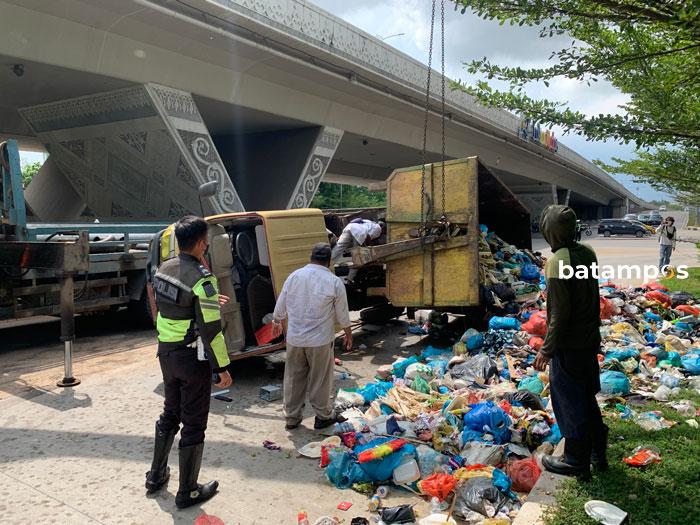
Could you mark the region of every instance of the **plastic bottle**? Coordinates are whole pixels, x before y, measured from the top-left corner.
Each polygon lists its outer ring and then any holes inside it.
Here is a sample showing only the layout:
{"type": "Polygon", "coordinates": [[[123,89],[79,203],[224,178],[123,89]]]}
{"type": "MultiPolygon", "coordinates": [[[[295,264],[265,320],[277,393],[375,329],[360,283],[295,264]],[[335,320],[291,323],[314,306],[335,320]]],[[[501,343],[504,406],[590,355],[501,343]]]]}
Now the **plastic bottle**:
{"type": "Polygon", "coordinates": [[[297,525],[310,525],[307,512],[302,510],[298,513],[297,520],[297,525]]]}

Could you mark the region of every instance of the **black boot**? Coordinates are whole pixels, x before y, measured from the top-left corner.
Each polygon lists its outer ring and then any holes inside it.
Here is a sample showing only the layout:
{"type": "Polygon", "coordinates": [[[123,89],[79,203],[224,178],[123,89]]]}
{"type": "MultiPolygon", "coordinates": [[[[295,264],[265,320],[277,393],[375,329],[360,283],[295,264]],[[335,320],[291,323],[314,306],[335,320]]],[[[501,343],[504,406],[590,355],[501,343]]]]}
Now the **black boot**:
{"type": "Polygon", "coordinates": [[[606,454],[607,448],[607,441],[609,429],[604,423],[601,427],[594,435],[592,439],[592,449],[590,462],[593,466],[594,470],[601,472],[607,471],[609,467],[606,454]]]}
{"type": "Polygon", "coordinates": [[[169,432],[162,432],[159,427],[158,423],[155,424],[155,438],[153,459],[151,468],[146,474],[146,480],[145,485],[148,494],[158,491],[167,484],[170,476],[170,470],[167,464],[169,454],[174,440],[175,434],[179,431],[177,427],[169,432]]]}
{"type": "Polygon", "coordinates": [[[590,464],[591,446],[589,441],[566,438],[564,455],[560,458],[549,455],[543,456],[542,463],[546,470],[558,474],[569,476],[577,476],[585,479],[590,477],[590,464]]]}
{"type": "Polygon", "coordinates": [[[218,481],[212,481],[203,485],[197,483],[201,463],[204,443],[179,448],[179,457],[180,479],[179,489],[176,498],[176,506],[181,509],[209,500],[216,494],[218,486],[218,481]]]}

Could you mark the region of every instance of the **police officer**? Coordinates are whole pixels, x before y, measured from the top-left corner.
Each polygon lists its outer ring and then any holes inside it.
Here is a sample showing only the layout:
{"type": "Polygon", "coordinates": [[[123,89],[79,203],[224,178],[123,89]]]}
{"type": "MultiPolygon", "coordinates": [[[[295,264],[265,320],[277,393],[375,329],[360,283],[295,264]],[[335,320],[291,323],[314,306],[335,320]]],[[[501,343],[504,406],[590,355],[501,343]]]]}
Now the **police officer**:
{"type": "Polygon", "coordinates": [[[179,256],[165,261],[154,276],[154,287],[157,306],[158,355],[163,376],[165,398],[163,412],[156,423],[154,455],[151,469],[146,475],[146,488],[149,494],[165,486],[169,478],[168,455],[181,422],[182,427],[179,445],[179,489],[176,496],[176,507],[185,508],[205,501],[216,495],[218,480],[201,485],[197,482],[201,463],[210,402],[212,370],[220,375],[216,388],[225,388],[231,384],[231,377],[225,368],[230,363],[221,326],[220,305],[229,299],[219,295],[217,280],[202,262],[208,246],[207,224],[201,217],[185,216],[176,223],[174,229],[180,252],[179,256]]]}

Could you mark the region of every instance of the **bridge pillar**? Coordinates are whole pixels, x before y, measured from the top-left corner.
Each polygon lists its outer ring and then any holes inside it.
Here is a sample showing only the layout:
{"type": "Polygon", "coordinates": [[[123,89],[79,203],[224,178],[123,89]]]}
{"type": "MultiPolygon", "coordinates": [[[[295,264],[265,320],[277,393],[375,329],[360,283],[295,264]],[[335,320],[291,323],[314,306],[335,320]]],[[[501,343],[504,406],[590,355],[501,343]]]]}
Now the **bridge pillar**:
{"type": "Polygon", "coordinates": [[[213,197],[204,199],[204,212],[210,214],[244,210],[243,206],[218,154],[191,94],[155,84],[145,84],[21,109],[20,113],[49,152],[53,167],[39,172],[27,189],[28,204],[42,221],[57,220],[55,210],[63,208],[75,210],[87,208],[86,212],[99,218],[126,220],[176,218],[188,213],[201,214],[197,189],[200,184],[213,180],[219,180],[219,192],[213,197]],[[48,188],[56,185],[47,179],[55,176],[58,170],[62,176],[60,183],[68,182],[74,191],[57,195],[63,202],[47,206],[45,201],[34,197],[33,186],[48,188]]]}
{"type": "Polygon", "coordinates": [[[308,207],[336,151],[344,132],[340,129],[318,126],[293,129],[236,135],[227,135],[215,136],[214,140],[230,175],[241,196],[246,209],[255,210],[287,209],[308,207]]]}

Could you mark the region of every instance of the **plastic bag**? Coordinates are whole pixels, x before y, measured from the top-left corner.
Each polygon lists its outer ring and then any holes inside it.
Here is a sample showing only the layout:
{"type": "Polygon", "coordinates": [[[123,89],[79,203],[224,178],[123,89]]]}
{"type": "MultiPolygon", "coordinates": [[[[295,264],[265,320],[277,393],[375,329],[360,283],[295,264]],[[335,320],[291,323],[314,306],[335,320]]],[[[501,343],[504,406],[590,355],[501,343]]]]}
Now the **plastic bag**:
{"type": "Polygon", "coordinates": [[[504,395],[504,398],[512,405],[519,404],[526,408],[534,410],[545,410],[542,401],[538,395],[528,390],[520,390],[516,392],[509,392],[504,395]]]}
{"type": "Polygon", "coordinates": [[[547,317],[545,311],[539,311],[532,314],[529,318],[527,322],[522,325],[521,329],[527,332],[532,335],[539,336],[545,336],[547,329],[547,317]]]}
{"type": "Polygon", "coordinates": [[[527,376],[522,379],[518,385],[518,390],[526,390],[538,395],[541,394],[544,389],[544,385],[538,376],[534,375],[535,376],[527,376]]]}
{"type": "Polygon", "coordinates": [[[478,464],[494,466],[500,464],[503,458],[504,451],[502,446],[494,445],[478,441],[471,441],[465,443],[464,447],[459,454],[463,457],[466,465],[474,465],[478,464]]]}
{"type": "Polygon", "coordinates": [[[508,442],[511,436],[510,426],[511,420],[504,410],[497,406],[491,401],[471,405],[472,409],[464,415],[464,419],[465,429],[467,429],[482,433],[487,432],[493,435],[495,444],[502,444],[508,442]]]}
{"type": "Polygon", "coordinates": [[[378,397],[386,395],[389,389],[393,388],[393,383],[379,381],[375,383],[369,383],[359,390],[358,392],[364,399],[365,403],[369,403],[377,399],[378,397]]]}
{"type": "MultiPolygon", "coordinates": [[[[410,444],[406,444],[396,451],[380,460],[376,460],[361,464],[359,466],[367,478],[362,481],[386,481],[392,478],[394,469],[399,465],[406,456],[415,457],[415,446],[410,444]]],[[[394,438],[382,438],[374,439],[363,445],[357,445],[353,451],[357,454],[392,440],[394,438]]]]}
{"type": "Polygon", "coordinates": [[[611,301],[604,297],[600,297],[600,320],[610,319],[614,314],[615,316],[616,309],[614,305],[611,301]]]}
{"type": "Polygon", "coordinates": [[[630,393],[630,381],[624,373],[616,371],[605,371],[600,374],[601,393],[608,395],[625,395],[630,393]]]}
{"type": "Polygon", "coordinates": [[[365,403],[365,399],[360,392],[355,391],[351,390],[340,389],[337,394],[335,401],[335,405],[352,406],[363,406],[365,403]]]}
{"type": "Polygon", "coordinates": [[[539,352],[544,342],[543,338],[538,336],[532,336],[528,341],[528,346],[530,346],[534,351],[539,352]]]}
{"type": "Polygon", "coordinates": [[[420,376],[425,380],[429,380],[432,376],[432,369],[429,365],[421,363],[413,363],[407,367],[404,374],[404,379],[408,379],[412,380],[420,376]]]}
{"type": "Polygon", "coordinates": [[[700,308],[694,306],[688,305],[682,304],[684,305],[679,305],[675,307],[676,310],[687,315],[691,315],[695,317],[696,317],[700,316],[700,308]]]}
{"type": "Polygon", "coordinates": [[[506,468],[506,472],[512,481],[512,489],[519,492],[530,492],[541,474],[541,470],[534,457],[523,459],[510,462],[506,468]]]}
{"type": "MultiPolygon", "coordinates": [[[[649,300],[656,301],[661,304],[665,307],[671,306],[671,299],[669,295],[659,290],[653,290],[648,292],[643,295],[649,300]]],[[[685,300],[681,302],[686,302],[685,300]]]]}
{"type": "Polygon", "coordinates": [[[643,467],[655,463],[661,463],[661,456],[659,451],[656,447],[650,446],[639,446],[634,450],[632,455],[627,457],[623,458],[623,462],[633,467],[643,467]]]}
{"type": "Polygon", "coordinates": [[[700,352],[691,352],[681,357],[681,362],[682,366],[686,371],[692,375],[700,375],[700,352]]]}
{"type": "Polygon", "coordinates": [[[473,511],[487,517],[493,517],[507,501],[506,497],[494,486],[491,479],[486,477],[478,477],[467,480],[465,484],[457,489],[456,500],[454,507],[455,516],[465,519],[473,511]]]}
{"type": "Polygon", "coordinates": [[[640,354],[638,350],[631,348],[621,348],[619,349],[613,349],[608,351],[605,355],[605,360],[607,361],[611,359],[618,359],[619,361],[623,361],[632,358],[638,358],[640,354]]]}
{"type": "Polygon", "coordinates": [[[447,463],[449,459],[448,457],[436,451],[432,447],[425,445],[418,445],[416,448],[416,455],[422,479],[435,473],[439,466],[447,463]]]}
{"type": "Polygon", "coordinates": [[[462,363],[453,366],[450,371],[453,379],[461,379],[468,382],[475,382],[481,384],[485,384],[490,379],[498,375],[498,370],[497,363],[486,354],[479,354],[471,357],[462,363]]]}
{"type": "Polygon", "coordinates": [[[418,487],[421,493],[432,497],[436,497],[443,502],[454,489],[458,481],[451,475],[443,473],[437,473],[431,475],[424,479],[418,482],[418,487]]]}
{"type": "Polygon", "coordinates": [[[524,264],[521,268],[521,278],[525,281],[529,281],[538,280],[540,275],[539,268],[532,264],[524,264]]]}
{"type": "Polygon", "coordinates": [[[413,523],[416,518],[412,505],[403,505],[395,507],[384,508],[379,511],[379,515],[382,521],[387,525],[396,524],[413,523]]]}
{"type": "Polygon", "coordinates": [[[366,482],[370,481],[370,477],[364,471],[359,464],[354,461],[349,453],[340,449],[332,449],[329,451],[330,463],[326,468],[326,475],[330,482],[334,484],[337,488],[344,489],[350,488],[354,483],[366,482]]]}
{"type": "Polygon", "coordinates": [[[413,381],[412,388],[414,391],[426,394],[430,393],[430,387],[428,383],[418,374],[413,381]]]}
{"type": "Polygon", "coordinates": [[[677,292],[671,292],[668,297],[674,307],[685,304],[695,299],[691,293],[683,291],[677,292]]]}
{"type": "Polygon", "coordinates": [[[489,329],[494,330],[520,330],[520,322],[516,318],[512,317],[505,317],[493,316],[489,321],[489,329]]]}
{"type": "Polygon", "coordinates": [[[413,355],[406,359],[400,360],[394,363],[392,368],[393,374],[396,378],[403,378],[405,374],[406,370],[410,365],[419,361],[418,356],[413,355]]]}

